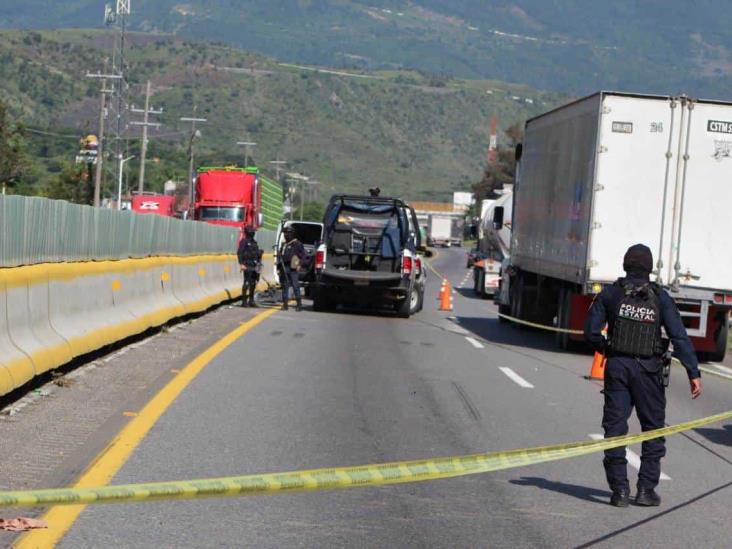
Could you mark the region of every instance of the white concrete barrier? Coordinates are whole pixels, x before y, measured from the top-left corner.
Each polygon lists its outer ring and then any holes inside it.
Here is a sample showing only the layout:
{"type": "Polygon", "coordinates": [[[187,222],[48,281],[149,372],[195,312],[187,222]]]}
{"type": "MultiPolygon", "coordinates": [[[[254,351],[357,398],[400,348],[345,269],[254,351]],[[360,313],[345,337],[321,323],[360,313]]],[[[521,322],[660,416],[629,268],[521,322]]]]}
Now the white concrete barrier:
{"type": "Polygon", "coordinates": [[[67,363],[73,359],[165,323],[173,318],[196,312],[201,312],[217,304],[240,295],[241,286],[235,257],[228,255],[210,256],[160,257],[114,261],[46,264],[0,269],[0,396],[20,387],[36,376],[67,363]]]}

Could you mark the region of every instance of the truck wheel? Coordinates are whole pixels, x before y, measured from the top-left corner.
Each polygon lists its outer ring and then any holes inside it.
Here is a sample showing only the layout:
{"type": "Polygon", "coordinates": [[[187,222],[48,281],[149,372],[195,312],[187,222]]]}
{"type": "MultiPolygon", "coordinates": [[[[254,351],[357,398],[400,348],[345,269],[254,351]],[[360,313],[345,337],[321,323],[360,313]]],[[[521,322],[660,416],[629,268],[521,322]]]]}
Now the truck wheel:
{"type": "MultiPolygon", "coordinates": [[[[522,274],[518,273],[515,279],[511,285],[510,314],[513,317],[517,319],[522,319],[523,307],[524,279],[522,274]]],[[[514,324],[520,327],[520,324],[514,324]]]]}
{"type": "Polygon", "coordinates": [[[413,289],[406,297],[406,298],[398,302],[396,309],[397,315],[399,318],[403,318],[407,319],[410,317],[411,313],[412,293],[413,295],[414,291],[413,289]]]}
{"type": "Polygon", "coordinates": [[[423,297],[422,293],[415,288],[410,295],[410,314],[415,314],[421,310],[422,308],[423,297]]]}
{"type": "Polygon", "coordinates": [[[478,271],[478,277],[476,293],[482,299],[486,299],[485,286],[485,273],[482,269],[478,271]]]}
{"type": "Polygon", "coordinates": [[[725,312],[722,317],[720,326],[715,338],[715,344],[716,348],[714,351],[705,353],[699,353],[699,360],[711,362],[722,362],[725,357],[728,343],[729,329],[729,315],[725,312]]]}
{"type": "MultiPolygon", "coordinates": [[[[511,311],[510,306],[506,305],[499,305],[498,310],[499,314],[504,315],[511,316],[511,311]]],[[[498,319],[500,323],[506,323],[510,322],[509,320],[499,315],[498,319]]]]}
{"type": "MultiPolygon", "coordinates": [[[[571,305],[572,293],[567,287],[562,287],[559,292],[557,315],[557,327],[561,329],[569,329],[571,322],[571,305]]],[[[564,351],[576,351],[582,349],[582,344],[572,339],[569,333],[557,332],[555,339],[559,348],[564,351]]]]}

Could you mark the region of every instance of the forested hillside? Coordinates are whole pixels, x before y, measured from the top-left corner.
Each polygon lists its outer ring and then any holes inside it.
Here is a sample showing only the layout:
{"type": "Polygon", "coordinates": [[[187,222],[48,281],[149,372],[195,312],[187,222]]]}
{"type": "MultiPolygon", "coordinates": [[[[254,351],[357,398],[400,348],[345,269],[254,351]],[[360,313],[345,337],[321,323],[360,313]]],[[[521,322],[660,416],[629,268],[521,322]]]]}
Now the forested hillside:
{"type": "MultiPolygon", "coordinates": [[[[190,115],[195,104],[199,115],[208,119],[197,143],[197,165],[243,163],[243,151],[235,141],[248,140],[258,143],[253,155],[260,165],[268,169],[270,160],[287,159],[287,170],[305,173],[321,181],[321,193],[363,189],[376,183],[388,192],[419,198],[447,198],[455,189],[466,189],[482,176],[492,115],[498,116],[502,128],[561,102],[560,95],[489,81],[463,81],[405,71],[335,74],[325,69],[303,68],[281,65],[270,59],[221,46],[190,43],[169,36],[139,34],[131,35],[128,45],[131,102],[141,106],[143,83],[149,78],[153,84],[153,106],[164,108],[161,130],[152,132],[147,181],[158,189],[167,178],[182,180],[187,170],[187,126],[177,119],[190,115]]],[[[87,71],[103,70],[105,57],[111,52],[110,33],[101,31],[0,32],[0,93],[13,116],[30,128],[25,134],[32,168],[17,185],[18,192],[39,192],[73,160],[80,136],[97,130],[99,82],[83,78],[87,71]]],[[[128,129],[127,153],[138,155],[140,128],[128,129]]],[[[129,172],[133,184],[138,170],[133,160],[129,172]]]]}

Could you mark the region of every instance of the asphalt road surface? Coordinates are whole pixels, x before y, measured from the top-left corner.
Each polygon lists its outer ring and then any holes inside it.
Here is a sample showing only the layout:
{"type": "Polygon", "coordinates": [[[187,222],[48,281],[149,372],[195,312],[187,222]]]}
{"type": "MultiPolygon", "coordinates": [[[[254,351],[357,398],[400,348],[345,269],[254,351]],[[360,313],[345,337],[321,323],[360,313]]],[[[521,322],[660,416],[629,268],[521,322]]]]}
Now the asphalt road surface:
{"type": "MultiPolygon", "coordinates": [[[[169,408],[114,479],[113,484],[223,476],[456,455],[585,440],[601,432],[602,385],[583,379],[590,367],[590,355],[561,353],[555,348],[552,335],[499,323],[492,303],[474,298],[465,267],[463,250],[442,250],[432,264],[456,286],[454,313],[437,312],[438,278],[431,272],[424,311],[409,320],[356,312],[279,312],[250,331],[216,358],[169,408]]],[[[732,534],[732,424],[722,424],[669,438],[660,491],[664,501],[660,508],[611,508],[600,455],[487,474],[416,484],[342,491],[175,502],[160,502],[87,507],[62,541],[61,547],[586,547],[729,547],[732,534]]],[[[669,392],[668,422],[672,424],[732,409],[732,382],[706,377],[702,399],[691,402],[684,371],[675,370],[669,392]]],[[[637,471],[630,467],[632,486],[637,471]]]]}

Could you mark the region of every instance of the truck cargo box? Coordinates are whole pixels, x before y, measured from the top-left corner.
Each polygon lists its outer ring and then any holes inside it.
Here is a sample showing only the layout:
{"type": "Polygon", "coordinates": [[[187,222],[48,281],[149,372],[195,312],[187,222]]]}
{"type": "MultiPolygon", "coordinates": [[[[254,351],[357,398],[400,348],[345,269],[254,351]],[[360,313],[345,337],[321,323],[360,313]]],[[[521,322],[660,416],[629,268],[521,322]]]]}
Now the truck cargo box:
{"type": "Polygon", "coordinates": [[[654,253],[655,268],[652,279],[667,288],[676,303],[697,351],[704,359],[721,360],[726,353],[732,295],[729,210],[732,203],[732,104],[677,97],[600,92],[527,121],[515,182],[510,257],[497,301],[503,314],[560,328],[557,339],[563,348],[578,338],[594,293],[623,275],[622,259],[629,245],[645,243],[654,253]]]}
{"type": "Polygon", "coordinates": [[[588,291],[594,283],[608,283],[623,275],[622,258],[627,246],[641,241],[651,247],[659,267],[658,276],[664,284],[711,290],[729,290],[732,286],[732,258],[729,241],[729,209],[732,204],[732,104],[654,96],[599,93],[528,121],[515,197],[512,242],[513,265],[531,272],[583,285],[588,291]]]}

